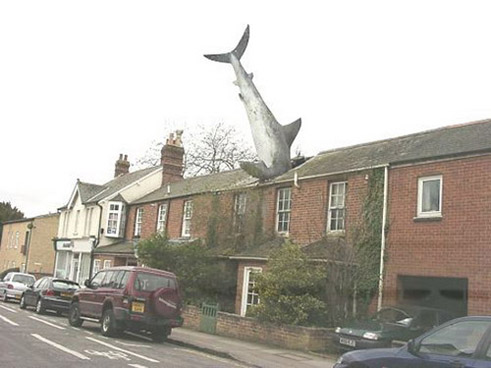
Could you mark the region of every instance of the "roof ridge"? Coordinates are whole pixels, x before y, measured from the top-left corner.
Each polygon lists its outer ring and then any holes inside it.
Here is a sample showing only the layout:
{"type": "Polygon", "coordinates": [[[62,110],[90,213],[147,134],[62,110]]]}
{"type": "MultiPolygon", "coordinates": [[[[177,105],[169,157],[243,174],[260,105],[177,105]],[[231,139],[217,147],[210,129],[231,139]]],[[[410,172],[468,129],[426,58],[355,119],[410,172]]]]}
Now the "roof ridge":
{"type": "Polygon", "coordinates": [[[447,126],[436,128],[431,129],[423,131],[390,138],[382,139],[370,142],[362,143],[343,147],[335,148],[319,152],[317,156],[314,156],[314,158],[327,153],[336,152],[347,150],[360,147],[365,147],[382,143],[389,142],[406,138],[411,137],[415,137],[420,136],[439,131],[460,128],[472,125],[476,125],[480,124],[491,123],[491,119],[483,119],[479,120],[465,123],[459,123],[447,126]]]}

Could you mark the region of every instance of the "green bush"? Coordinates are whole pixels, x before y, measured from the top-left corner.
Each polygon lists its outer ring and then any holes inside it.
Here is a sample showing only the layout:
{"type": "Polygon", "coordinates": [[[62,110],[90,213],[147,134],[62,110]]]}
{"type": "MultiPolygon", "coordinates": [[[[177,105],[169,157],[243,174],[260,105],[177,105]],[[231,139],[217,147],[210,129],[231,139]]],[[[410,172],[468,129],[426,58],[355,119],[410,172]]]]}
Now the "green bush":
{"type": "Polygon", "coordinates": [[[157,234],[148,239],[140,241],[137,245],[138,257],[143,264],[150,267],[169,271],[175,273],[178,278],[180,286],[185,302],[198,305],[202,302],[220,303],[235,287],[236,280],[224,266],[199,241],[190,243],[180,244],[170,243],[165,234],[157,234]]]}
{"type": "Polygon", "coordinates": [[[267,269],[264,273],[256,275],[256,288],[259,294],[260,300],[259,304],[249,308],[248,315],[267,321],[280,324],[302,325],[306,326],[315,325],[324,325],[327,315],[327,309],[323,299],[325,287],[325,277],[321,267],[309,261],[297,245],[287,243],[271,255],[267,265],[267,269]]]}

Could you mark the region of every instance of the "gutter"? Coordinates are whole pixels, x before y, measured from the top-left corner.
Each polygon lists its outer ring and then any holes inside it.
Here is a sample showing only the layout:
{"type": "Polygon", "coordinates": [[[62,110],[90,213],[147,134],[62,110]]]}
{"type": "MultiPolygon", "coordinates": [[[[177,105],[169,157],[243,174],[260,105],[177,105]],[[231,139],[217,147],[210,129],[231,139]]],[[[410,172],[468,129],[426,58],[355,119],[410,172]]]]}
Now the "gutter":
{"type": "Polygon", "coordinates": [[[381,244],[380,257],[379,280],[378,292],[377,311],[379,311],[382,307],[383,292],[384,282],[384,262],[386,242],[385,230],[386,226],[387,218],[388,194],[388,182],[389,166],[387,165],[384,170],[384,189],[383,202],[382,225],[381,244]]]}

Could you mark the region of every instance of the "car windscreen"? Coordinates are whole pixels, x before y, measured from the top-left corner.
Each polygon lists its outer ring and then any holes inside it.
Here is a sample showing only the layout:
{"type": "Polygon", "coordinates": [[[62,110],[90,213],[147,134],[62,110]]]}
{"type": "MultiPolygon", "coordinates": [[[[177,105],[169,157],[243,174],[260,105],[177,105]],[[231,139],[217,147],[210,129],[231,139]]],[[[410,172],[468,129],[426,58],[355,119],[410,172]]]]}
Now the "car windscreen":
{"type": "Polygon", "coordinates": [[[76,283],[65,280],[53,280],[53,288],[58,289],[66,290],[73,289],[78,289],[81,287],[76,283]]]}
{"type": "Polygon", "coordinates": [[[16,282],[21,283],[28,286],[33,285],[35,281],[35,279],[33,276],[23,275],[14,275],[12,281],[12,282],[16,282]]]}
{"type": "Polygon", "coordinates": [[[148,273],[138,273],[135,279],[134,286],[135,290],[140,291],[144,291],[151,292],[158,289],[163,288],[167,288],[176,289],[176,282],[174,278],[168,277],[161,275],[152,274],[148,273]]]}

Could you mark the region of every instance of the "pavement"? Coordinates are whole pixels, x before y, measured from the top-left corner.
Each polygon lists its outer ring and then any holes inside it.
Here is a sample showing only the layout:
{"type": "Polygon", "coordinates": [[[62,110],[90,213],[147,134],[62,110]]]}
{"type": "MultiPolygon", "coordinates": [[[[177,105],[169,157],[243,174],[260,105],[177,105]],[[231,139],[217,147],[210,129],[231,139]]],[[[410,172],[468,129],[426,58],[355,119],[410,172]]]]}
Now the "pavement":
{"type": "Polygon", "coordinates": [[[211,354],[225,358],[232,359],[247,366],[265,368],[282,368],[289,367],[308,368],[317,367],[328,368],[332,367],[337,359],[337,357],[333,356],[279,348],[271,346],[243,341],[231,338],[214,335],[183,328],[174,328],[168,342],[178,345],[195,349],[211,354]]]}

